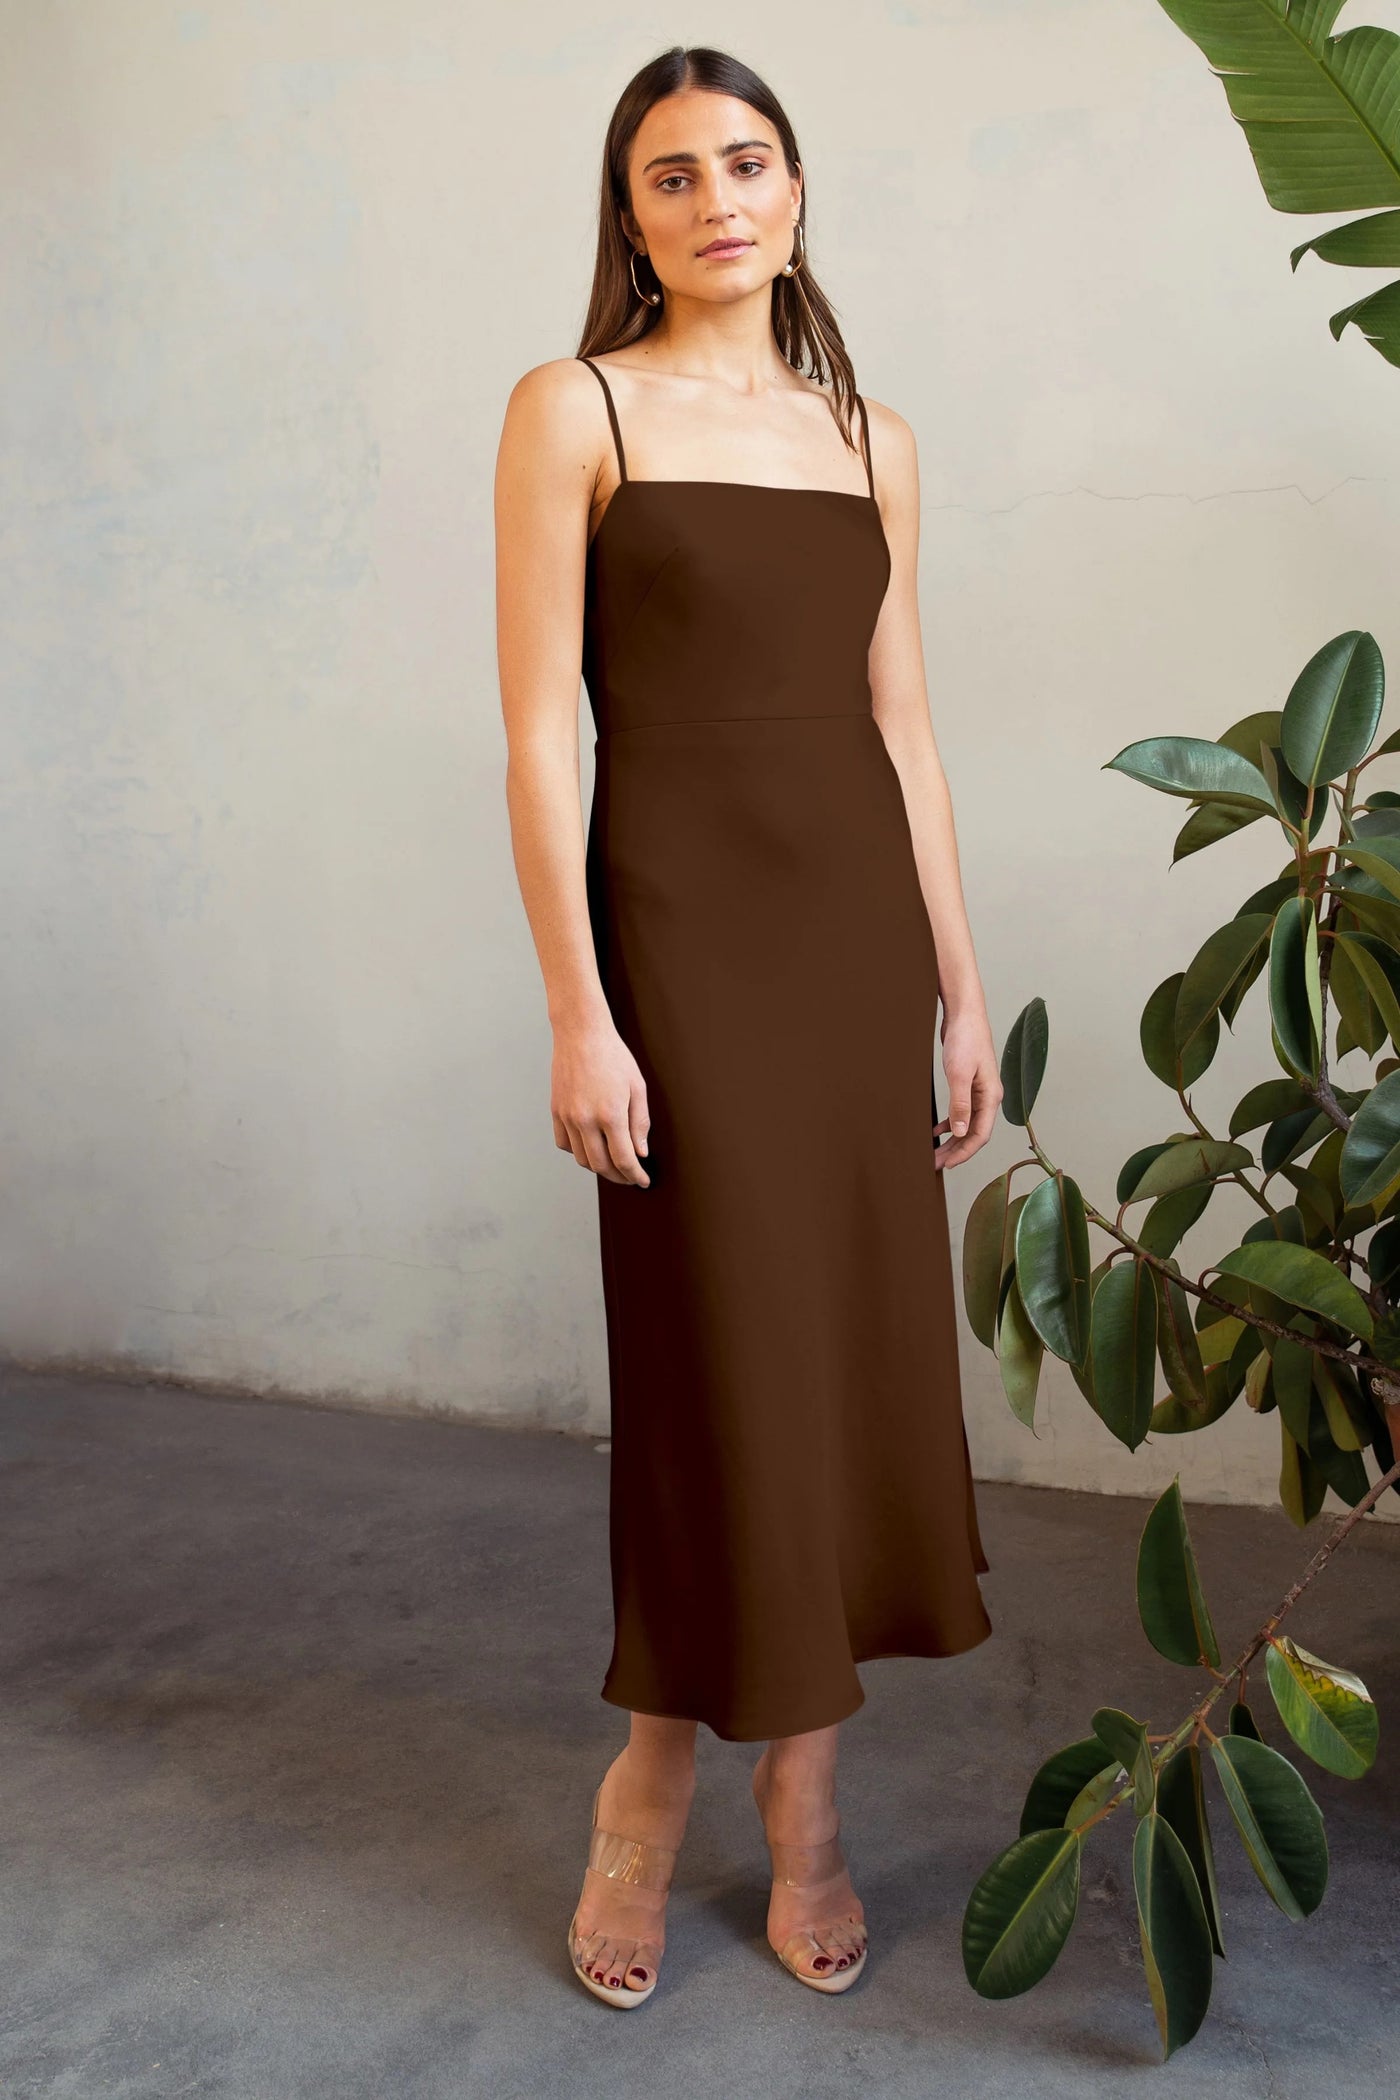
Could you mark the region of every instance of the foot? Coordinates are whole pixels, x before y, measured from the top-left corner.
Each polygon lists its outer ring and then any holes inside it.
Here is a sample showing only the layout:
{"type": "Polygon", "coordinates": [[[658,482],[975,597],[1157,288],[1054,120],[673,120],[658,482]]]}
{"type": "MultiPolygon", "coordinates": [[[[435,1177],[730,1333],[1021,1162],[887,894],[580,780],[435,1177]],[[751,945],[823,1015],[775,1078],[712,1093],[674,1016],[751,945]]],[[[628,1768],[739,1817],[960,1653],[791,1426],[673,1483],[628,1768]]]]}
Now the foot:
{"type": "MultiPolygon", "coordinates": [[[[587,1867],[574,1928],[574,1950],[578,1965],[596,1980],[611,1987],[647,1991],[654,1984],[665,1941],[665,1915],[668,1891],[638,1886],[587,1867]]],[[[636,1772],[625,1745],[604,1775],[597,1803],[598,1827],[677,1850],[684,1835],[695,1779],[693,1767],[682,1777],[658,1776],[656,1770],[636,1772]]]]}
{"type": "MultiPolygon", "coordinates": [[[[821,1982],[851,1968],[860,1958],[866,1944],[864,1912],[844,1865],[826,1878],[798,1888],[774,1880],[770,1894],[766,1935],[776,1954],[806,1975],[821,1982]]],[[[768,1836],[773,1843],[817,1846],[837,1833],[838,1813],[830,1789],[817,1791],[774,1774],[770,1744],[755,1766],[751,1788],[768,1836]]]]}

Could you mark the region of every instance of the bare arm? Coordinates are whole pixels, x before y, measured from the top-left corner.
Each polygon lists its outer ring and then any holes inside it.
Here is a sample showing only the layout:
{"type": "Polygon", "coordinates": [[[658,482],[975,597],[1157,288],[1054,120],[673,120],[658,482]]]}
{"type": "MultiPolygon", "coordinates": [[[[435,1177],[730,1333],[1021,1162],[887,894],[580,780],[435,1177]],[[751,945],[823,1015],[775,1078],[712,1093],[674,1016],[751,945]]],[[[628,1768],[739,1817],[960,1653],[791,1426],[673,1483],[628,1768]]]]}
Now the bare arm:
{"type": "Polygon", "coordinates": [[[498,667],[508,746],[506,788],[515,868],[543,977],[554,1043],[550,1101],[557,1145],[606,1179],[650,1185],[637,1153],[646,1151],[648,1117],[644,1079],[613,1022],[598,971],[587,904],[578,735],[585,560],[589,517],[608,434],[604,403],[595,376],[575,360],[560,360],[526,373],[509,398],[498,455],[495,493],[498,667]]]}
{"type": "Polygon", "coordinates": [[[880,404],[868,403],[877,492],[892,564],[890,581],[870,650],[870,675],[875,715],[901,783],[925,902],[938,956],[939,991],[944,1014],[941,1034],[949,1113],[937,1130],[952,1129],[953,1139],[935,1149],[939,1166],[956,1165],[979,1149],[989,1138],[1003,1091],[962,889],[951,797],[932,729],[926,684],[917,590],[920,501],[916,444],[907,422],[880,404]]]}

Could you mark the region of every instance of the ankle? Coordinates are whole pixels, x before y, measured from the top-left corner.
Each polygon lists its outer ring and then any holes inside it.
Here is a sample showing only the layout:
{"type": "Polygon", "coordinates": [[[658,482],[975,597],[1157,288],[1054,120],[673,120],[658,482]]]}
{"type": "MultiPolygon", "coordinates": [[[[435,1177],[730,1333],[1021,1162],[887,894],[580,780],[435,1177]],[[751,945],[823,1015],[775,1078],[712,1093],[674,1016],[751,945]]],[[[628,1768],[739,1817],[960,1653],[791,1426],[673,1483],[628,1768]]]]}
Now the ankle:
{"type": "Polygon", "coordinates": [[[697,1783],[693,1759],[638,1755],[634,1746],[625,1745],[610,1765],[603,1781],[603,1795],[625,1800],[630,1815],[666,1820],[688,1809],[697,1783]]]}
{"type": "Polygon", "coordinates": [[[632,1742],[624,1745],[617,1755],[615,1763],[638,1783],[657,1784],[673,1791],[676,1787],[694,1783],[696,1775],[695,1747],[677,1748],[644,1746],[632,1742]]]}
{"type": "Polygon", "coordinates": [[[799,1805],[805,1808],[825,1807],[834,1809],[836,1804],[836,1777],[828,1766],[813,1767],[811,1763],[796,1759],[775,1758],[769,1751],[754,1769],[754,1792],[765,1799],[799,1805]]]}

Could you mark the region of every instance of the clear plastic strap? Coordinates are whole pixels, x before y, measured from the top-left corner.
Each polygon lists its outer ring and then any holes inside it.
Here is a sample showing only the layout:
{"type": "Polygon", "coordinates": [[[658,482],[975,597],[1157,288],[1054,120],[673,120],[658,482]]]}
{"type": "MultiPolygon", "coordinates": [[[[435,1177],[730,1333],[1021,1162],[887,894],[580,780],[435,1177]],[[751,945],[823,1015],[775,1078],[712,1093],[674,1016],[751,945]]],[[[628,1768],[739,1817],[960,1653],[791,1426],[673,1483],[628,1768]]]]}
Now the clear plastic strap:
{"type": "Polygon", "coordinates": [[[603,1875],[638,1887],[660,1890],[669,1889],[677,1854],[675,1850],[651,1842],[634,1839],[595,1827],[590,1844],[588,1866],[603,1875]]]}
{"type": "Polygon", "coordinates": [[[846,1863],[838,1832],[826,1841],[807,1846],[769,1841],[773,1880],[792,1887],[807,1887],[827,1880],[842,1870],[846,1863]]]}

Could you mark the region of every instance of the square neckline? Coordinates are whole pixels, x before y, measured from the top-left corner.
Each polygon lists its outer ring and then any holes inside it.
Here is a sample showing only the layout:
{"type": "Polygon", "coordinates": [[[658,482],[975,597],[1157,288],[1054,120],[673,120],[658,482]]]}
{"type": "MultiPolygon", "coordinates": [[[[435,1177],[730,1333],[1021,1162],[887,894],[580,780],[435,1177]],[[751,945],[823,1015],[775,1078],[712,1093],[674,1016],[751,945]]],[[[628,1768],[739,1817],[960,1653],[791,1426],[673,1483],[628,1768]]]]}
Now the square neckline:
{"type": "Polygon", "coordinates": [[[586,552],[591,555],[601,536],[605,525],[620,495],[628,488],[721,488],[750,490],[767,494],[815,496],[855,502],[873,507],[887,548],[888,544],[877,498],[870,493],[797,485],[754,483],[736,480],[690,477],[634,477],[630,475],[617,484],[587,542],[586,552]]]}

